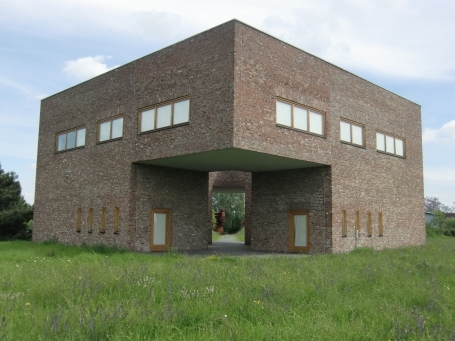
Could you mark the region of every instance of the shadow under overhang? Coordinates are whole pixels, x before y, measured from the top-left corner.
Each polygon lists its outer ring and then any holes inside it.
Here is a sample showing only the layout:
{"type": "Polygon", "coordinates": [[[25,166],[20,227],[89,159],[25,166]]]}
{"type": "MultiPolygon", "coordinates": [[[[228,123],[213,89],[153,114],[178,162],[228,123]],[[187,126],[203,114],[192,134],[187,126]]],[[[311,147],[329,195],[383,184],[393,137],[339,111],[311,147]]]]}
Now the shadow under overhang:
{"type": "Polygon", "coordinates": [[[327,166],[323,164],[285,157],[235,148],[230,148],[197,153],[163,158],[137,161],[136,163],[147,164],[158,166],[182,169],[211,172],[216,171],[234,170],[248,172],[262,172],[306,168],[327,166]]]}

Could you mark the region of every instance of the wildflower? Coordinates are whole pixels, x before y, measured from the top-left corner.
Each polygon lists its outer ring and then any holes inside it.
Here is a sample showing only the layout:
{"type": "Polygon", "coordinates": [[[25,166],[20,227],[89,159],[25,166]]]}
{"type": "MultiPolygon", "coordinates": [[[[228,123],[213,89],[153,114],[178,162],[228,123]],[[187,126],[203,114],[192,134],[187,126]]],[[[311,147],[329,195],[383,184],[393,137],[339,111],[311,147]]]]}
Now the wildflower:
{"type": "Polygon", "coordinates": [[[30,303],[28,301],[25,305],[28,307],[29,305],[30,307],[30,303]]]}

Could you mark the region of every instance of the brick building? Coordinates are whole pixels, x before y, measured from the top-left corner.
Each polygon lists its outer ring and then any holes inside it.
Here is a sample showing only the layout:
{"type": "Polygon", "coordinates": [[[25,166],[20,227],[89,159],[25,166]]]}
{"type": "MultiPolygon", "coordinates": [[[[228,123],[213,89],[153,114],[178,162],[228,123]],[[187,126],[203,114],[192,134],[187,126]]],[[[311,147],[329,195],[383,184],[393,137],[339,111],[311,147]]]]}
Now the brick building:
{"type": "Polygon", "coordinates": [[[425,244],[423,196],[423,178],[420,106],[333,65],[238,21],[232,20],[47,98],[41,103],[33,241],[51,240],[73,244],[104,244],[128,248],[137,251],[164,250],[170,247],[186,250],[206,249],[210,239],[210,199],[213,188],[240,187],[246,191],[246,218],[247,242],[254,250],[315,253],[351,251],[355,245],[378,248],[425,244]]]}

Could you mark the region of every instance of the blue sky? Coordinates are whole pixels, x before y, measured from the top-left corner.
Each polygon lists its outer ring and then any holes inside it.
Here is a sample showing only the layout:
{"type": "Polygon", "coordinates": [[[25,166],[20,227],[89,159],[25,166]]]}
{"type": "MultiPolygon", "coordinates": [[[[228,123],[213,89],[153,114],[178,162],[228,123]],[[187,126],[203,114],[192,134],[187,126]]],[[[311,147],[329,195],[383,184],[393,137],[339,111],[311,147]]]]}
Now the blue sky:
{"type": "Polygon", "coordinates": [[[0,0],[0,162],[4,171],[14,171],[18,174],[26,201],[33,203],[40,103],[41,99],[195,34],[234,18],[238,19],[417,103],[422,106],[422,125],[424,148],[424,170],[425,196],[438,196],[443,203],[452,207],[455,200],[455,38],[455,2],[438,0],[431,1],[415,0],[301,0],[275,1],[263,0],[199,1],[168,0],[164,1],[122,0],[41,0],[0,0]]]}

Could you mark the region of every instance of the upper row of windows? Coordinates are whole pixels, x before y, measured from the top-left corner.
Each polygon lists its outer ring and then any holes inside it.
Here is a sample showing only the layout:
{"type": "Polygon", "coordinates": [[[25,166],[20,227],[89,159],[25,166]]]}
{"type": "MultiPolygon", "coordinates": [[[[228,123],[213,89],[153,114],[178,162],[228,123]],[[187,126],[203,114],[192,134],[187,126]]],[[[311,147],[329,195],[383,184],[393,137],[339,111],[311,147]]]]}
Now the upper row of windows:
{"type": "MultiPolygon", "coordinates": [[[[143,109],[139,112],[139,116],[138,133],[145,133],[155,130],[162,129],[189,123],[189,98],[165,103],[143,109]]],[[[115,117],[98,123],[97,143],[120,139],[123,135],[123,117],[115,117]]],[[[85,140],[86,128],[77,128],[57,134],[57,152],[79,148],[85,146],[85,140]]]]}
{"type": "MultiPolygon", "coordinates": [[[[149,107],[140,110],[138,118],[138,134],[144,133],[189,123],[189,99],[186,98],[149,107]]],[[[286,127],[320,136],[325,136],[325,114],[314,109],[305,107],[291,102],[276,100],[276,121],[277,125],[286,127]]],[[[363,147],[365,146],[364,125],[352,121],[341,119],[340,124],[340,138],[341,142],[363,147]]],[[[390,134],[377,131],[376,136],[376,149],[381,152],[397,156],[404,157],[404,139],[390,134]]],[[[121,138],[123,134],[123,117],[115,117],[98,123],[97,142],[101,143],[121,138]]],[[[57,152],[78,148],[85,146],[85,139],[86,129],[81,127],[57,134],[57,152]]]]}
{"type": "MultiPolygon", "coordinates": [[[[325,114],[312,108],[307,108],[292,102],[287,101],[277,100],[276,105],[276,124],[282,126],[324,137],[325,135],[325,114]]],[[[364,125],[345,119],[340,119],[340,141],[346,143],[361,147],[365,147],[366,143],[364,131],[365,127],[364,125]]],[[[401,157],[405,157],[405,144],[404,139],[388,133],[376,131],[376,147],[377,151],[401,157]]]]}

